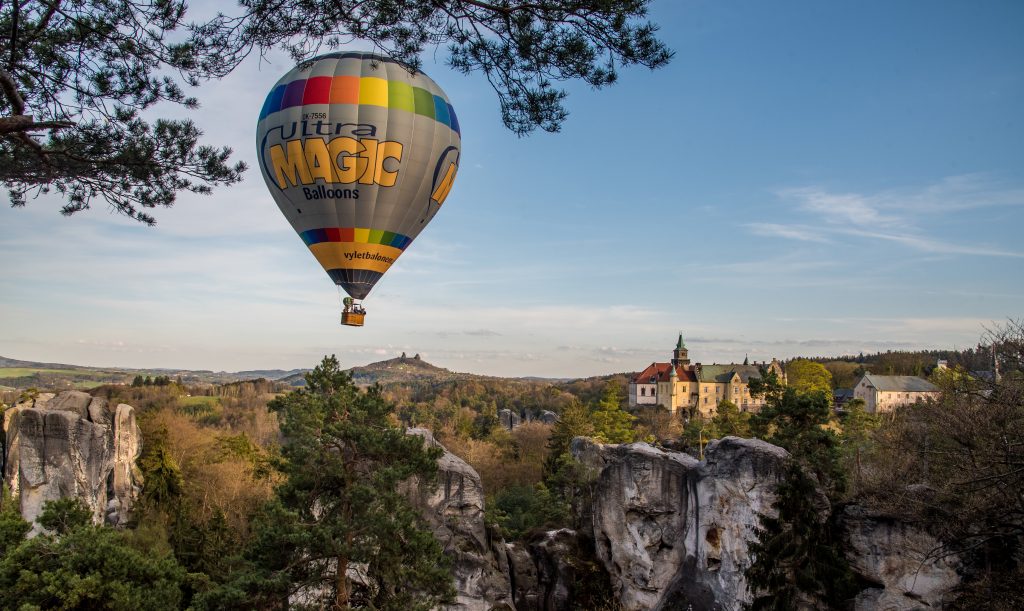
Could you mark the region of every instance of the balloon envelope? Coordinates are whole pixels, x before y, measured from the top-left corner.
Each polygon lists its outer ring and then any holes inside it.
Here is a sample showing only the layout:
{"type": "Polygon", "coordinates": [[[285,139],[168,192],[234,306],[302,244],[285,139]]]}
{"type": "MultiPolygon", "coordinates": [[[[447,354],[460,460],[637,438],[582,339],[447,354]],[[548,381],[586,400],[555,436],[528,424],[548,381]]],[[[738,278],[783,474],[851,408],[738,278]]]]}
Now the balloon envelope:
{"type": "Polygon", "coordinates": [[[458,168],[461,144],[459,123],[445,93],[422,72],[414,75],[399,62],[370,53],[342,52],[319,56],[289,71],[270,92],[260,114],[256,135],[261,172],[280,210],[334,282],[354,298],[362,300],[432,218],[448,196],[458,168]]]}

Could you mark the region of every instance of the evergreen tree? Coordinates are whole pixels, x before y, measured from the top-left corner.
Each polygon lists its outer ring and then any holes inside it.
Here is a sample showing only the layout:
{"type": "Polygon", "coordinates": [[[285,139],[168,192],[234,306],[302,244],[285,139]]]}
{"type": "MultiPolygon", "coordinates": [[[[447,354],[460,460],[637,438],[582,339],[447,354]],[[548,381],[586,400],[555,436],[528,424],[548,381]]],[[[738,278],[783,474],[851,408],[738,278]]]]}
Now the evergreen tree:
{"type": "MultiPolygon", "coordinates": [[[[132,546],[125,532],[91,525],[91,511],[77,500],[66,499],[46,504],[39,520],[40,524],[53,529],[54,533],[44,533],[8,546],[0,562],[0,589],[3,607],[11,609],[107,609],[129,611],[137,609],[172,610],[180,608],[185,573],[172,557],[156,558],[132,546]]],[[[8,522],[4,517],[0,517],[0,524],[8,522]]]]}
{"type": "Polygon", "coordinates": [[[862,455],[869,446],[872,432],[878,428],[880,421],[876,414],[868,413],[865,408],[865,403],[863,399],[853,399],[845,404],[841,420],[842,431],[840,440],[843,454],[846,461],[852,464],[852,470],[855,478],[859,481],[861,474],[862,455]]]}
{"type": "Polygon", "coordinates": [[[636,437],[636,431],[634,425],[636,418],[621,408],[621,399],[619,395],[619,387],[614,381],[609,381],[605,386],[601,398],[590,415],[594,426],[594,437],[605,443],[629,443],[634,441],[636,437]]]}
{"type": "Polygon", "coordinates": [[[58,536],[64,535],[75,529],[92,525],[93,514],[91,509],[76,497],[65,497],[54,501],[47,502],[44,510],[36,520],[46,531],[58,536]]]}
{"type": "Polygon", "coordinates": [[[588,411],[579,400],[573,399],[569,405],[562,411],[558,421],[554,424],[548,441],[549,457],[557,458],[569,452],[572,439],[579,436],[591,436],[594,432],[594,425],[590,418],[588,411]]]}
{"type": "Polygon", "coordinates": [[[136,388],[141,387],[143,386],[144,382],[144,378],[140,375],[136,375],[133,380],[131,386],[136,388]]]}
{"type": "Polygon", "coordinates": [[[682,434],[682,439],[685,445],[686,450],[700,458],[703,459],[703,451],[709,441],[720,437],[717,425],[714,419],[708,419],[697,413],[686,421],[682,434]]]}
{"type": "Polygon", "coordinates": [[[473,437],[477,439],[485,439],[490,436],[494,428],[499,426],[498,409],[495,401],[491,400],[485,403],[481,412],[474,421],[473,437]]]}
{"type": "Polygon", "coordinates": [[[830,394],[821,390],[804,393],[782,385],[775,375],[765,375],[762,382],[751,386],[768,398],[764,409],[752,418],[753,424],[769,441],[788,450],[791,455],[773,507],[776,514],[761,514],[757,537],[750,549],[754,559],[746,574],[755,597],[751,609],[781,611],[820,605],[841,608],[845,600],[854,593],[852,573],[840,551],[834,523],[831,519],[829,497],[835,501],[845,489],[845,475],[840,462],[839,440],[834,432],[825,428],[831,418],[830,394]],[[829,496],[821,495],[819,485],[829,496]]]}
{"type": "Polygon", "coordinates": [[[6,556],[9,550],[16,548],[31,529],[31,525],[22,518],[18,506],[5,483],[0,480],[0,558],[6,556]]]}
{"type": "Polygon", "coordinates": [[[730,436],[735,436],[747,438],[751,437],[750,413],[740,411],[738,406],[729,400],[723,399],[717,406],[716,414],[713,419],[713,426],[716,432],[719,437],[730,436]]]}
{"type": "Polygon", "coordinates": [[[361,393],[333,356],[325,359],[306,377],[307,387],[272,400],[269,408],[279,415],[284,441],[277,467],[284,479],[275,492],[275,498],[254,521],[252,542],[246,553],[246,562],[226,585],[201,597],[198,605],[213,608],[247,608],[285,605],[290,598],[311,606],[327,606],[338,609],[361,606],[379,609],[430,609],[451,600],[453,590],[447,560],[430,531],[425,529],[417,512],[397,490],[399,484],[413,477],[424,483],[435,476],[440,449],[425,449],[422,437],[406,435],[389,421],[390,406],[383,400],[377,386],[361,393]],[[348,571],[358,572],[362,587],[355,592],[348,571]]]}
{"type": "Polygon", "coordinates": [[[142,496],[145,501],[165,509],[171,509],[176,506],[183,493],[184,482],[181,470],[171,453],[168,444],[166,429],[161,429],[148,436],[141,455],[138,462],[143,474],[143,485],[142,496]]]}
{"type": "Polygon", "coordinates": [[[856,593],[854,578],[842,554],[836,530],[828,515],[828,500],[821,496],[815,481],[797,461],[791,461],[777,491],[778,498],[772,506],[778,515],[762,515],[756,532],[757,538],[748,549],[754,561],[745,574],[756,595],[750,609],[761,611],[789,611],[824,606],[835,609],[844,609],[844,601],[856,593]]]}
{"type": "Polygon", "coordinates": [[[582,500],[585,492],[584,477],[581,464],[574,460],[570,452],[572,440],[577,437],[591,437],[594,433],[594,426],[587,409],[580,401],[574,398],[562,412],[559,419],[553,427],[548,442],[548,453],[543,468],[543,484],[545,492],[551,494],[546,500],[546,516],[560,516],[563,520],[568,521],[568,516],[576,514],[571,509],[582,500]]]}
{"type": "Polygon", "coordinates": [[[839,439],[835,432],[826,428],[832,419],[831,394],[819,390],[805,393],[783,385],[774,374],[766,375],[763,383],[756,390],[766,396],[766,403],[762,410],[751,417],[752,428],[758,436],[789,451],[795,460],[812,472],[830,495],[842,493],[845,489],[845,473],[840,463],[839,439]]]}

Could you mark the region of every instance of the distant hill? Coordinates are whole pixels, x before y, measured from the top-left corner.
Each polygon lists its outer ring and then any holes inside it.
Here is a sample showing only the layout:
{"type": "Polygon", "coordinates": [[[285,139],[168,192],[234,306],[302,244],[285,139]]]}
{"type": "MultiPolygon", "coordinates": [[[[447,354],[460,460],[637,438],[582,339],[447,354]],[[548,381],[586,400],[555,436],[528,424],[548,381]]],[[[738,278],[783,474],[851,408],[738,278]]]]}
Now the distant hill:
{"type": "MultiPolygon", "coordinates": [[[[167,376],[173,380],[178,379],[187,384],[224,384],[261,378],[300,387],[305,385],[304,376],[310,369],[264,369],[233,372],[160,368],[139,369],[114,367],[108,368],[28,361],[0,356],[0,386],[22,389],[33,387],[46,390],[87,389],[104,384],[130,384],[136,376],[167,376]]],[[[571,384],[573,380],[568,378],[550,378],[532,377],[508,378],[456,372],[432,364],[422,359],[418,354],[410,357],[404,354],[398,357],[351,368],[352,379],[360,386],[400,384],[430,385],[464,380],[493,381],[507,380],[522,383],[545,384],[571,384]]]]}
{"type": "MultiPolygon", "coordinates": [[[[403,355],[402,356],[348,369],[355,383],[362,386],[368,386],[378,383],[383,385],[403,383],[431,383],[465,379],[479,379],[487,377],[471,374],[454,372],[427,362],[417,355],[410,357],[403,355]]],[[[305,386],[304,376],[307,369],[277,380],[296,386],[305,386]]]]}
{"type": "Polygon", "coordinates": [[[291,376],[301,377],[306,370],[301,369],[283,370],[278,369],[232,372],[162,368],[139,369],[116,367],[96,367],[29,361],[0,356],[0,386],[22,389],[32,387],[49,390],[88,389],[104,384],[130,384],[136,376],[165,376],[191,384],[219,384],[263,378],[270,380],[277,380],[291,376]]]}
{"type": "MultiPolygon", "coordinates": [[[[0,385],[16,388],[36,387],[41,389],[56,390],[73,388],[87,389],[104,384],[130,384],[136,376],[167,376],[191,384],[219,384],[263,378],[296,386],[305,386],[304,375],[310,369],[268,369],[231,372],[215,372],[207,370],[183,370],[164,368],[141,369],[121,368],[103,368],[54,363],[45,363],[0,357],[0,385]]],[[[403,383],[432,383],[466,379],[483,379],[487,376],[453,372],[426,362],[417,355],[411,357],[402,356],[350,369],[354,380],[359,385],[403,383]]]]}
{"type": "Polygon", "coordinates": [[[428,381],[435,382],[476,377],[483,377],[470,374],[456,373],[444,368],[433,365],[421,359],[418,354],[412,357],[403,356],[349,369],[356,384],[393,383],[428,381]]]}
{"type": "Polygon", "coordinates": [[[56,363],[44,363],[20,360],[0,356],[0,368],[30,368],[53,369],[79,369],[76,366],[56,363]]]}
{"type": "Polygon", "coordinates": [[[242,379],[256,379],[261,378],[269,380],[282,380],[285,378],[291,378],[297,376],[301,378],[310,369],[293,369],[289,370],[271,369],[269,370],[251,370],[235,372],[233,375],[237,376],[242,379]]]}

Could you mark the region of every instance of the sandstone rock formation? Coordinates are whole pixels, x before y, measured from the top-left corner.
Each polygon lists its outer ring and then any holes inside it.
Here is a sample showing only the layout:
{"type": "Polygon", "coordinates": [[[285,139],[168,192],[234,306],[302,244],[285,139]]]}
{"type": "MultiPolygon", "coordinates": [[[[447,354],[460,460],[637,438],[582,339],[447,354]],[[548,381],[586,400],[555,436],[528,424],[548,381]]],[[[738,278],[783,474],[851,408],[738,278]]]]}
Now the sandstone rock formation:
{"type": "Polygon", "coordinates": [[[109,405],[105,399],[92,397],[84,392],[68,391],[58,395],[44,394],[31,401],[16,405],[4,413],[4,427],[6,442],[4,449],[4,480],[13,493],[19,496],[22,516],[31,523],[39,515],[45,502],[67,497],[78,497],[91,509],[95,523],[124,524],[141,486],[141,476],[134,462],[141,451],[141,438],[132,407],[124,404],[109,405]]]}
{"type": "Polygon", "coordinates": [[[507,430],[512,430],[518,427],[522,424],[522,420],[519,414],[509,409],[503,409],[498,411],[498,416],[500,424],[507,430]]]}
{"type": "Polygon", "coordinates": [[[855,610],[860,611],[879,609],[902,611],[945,607],[950,600],[952,592],[961,584],[960,571],[964,564],[957,554],[940,554],[940,542],[922,529],[893,517],[872,513],[860,506],[852,505],[844,508],[839,521],[843,535],[846,552],[852,568],[862,579],[874,585],[860,592],[855,602],[855,610]]]}
{"type": "Polygon", "coordinates": [[[479,475],[470,465],[441,446],[427,429],[408,429],[408,433],[424,436],[427,444],[443,449],[445,453],[438,461],[439,470],[437,482],[433,487],[422,486],[412,481],[406,493],[431,526],[434,534],[452,561],[458,600],[450,609],[461,611],[489,611],[493,609],[513,609],[512,592],[507,561],[501,541],[493,541],[484,521],[484,495],[479,475]]]}
{"type": "Polygon", "coordinates": [[[564,611],[574,608],[574,587],[577,581],[577,571],[572,561],[581,557],[579,534],[569,528],[547,532],[542,538],[529,544],[507,543],[506,550],[510,572],[513,598],[517,610],[564,611]]]}
{"type": "Polygon", "coordinates": [[[596,554],[609,573],[620,604],[626,610],[659,609],[684,603],[696,609],[738,609],[751,600],[744,573],[751,561],[747,550],[761,513],[769,513],[788,453],[784,450],[762,441],[727,437],[707,446],[703,463],[686,454],[660,450],[643,443],[625,445],[602,445],[583,439],[573,440],[573,455],[596,473],[592,518],[596,554]]]}
{"type": "Polygon", "coordinates": [[[552,425],[558,422],[559,416],[555,413],[551,411],[547,410],[542,410],[536,419],[542,423],[552,425]]]}

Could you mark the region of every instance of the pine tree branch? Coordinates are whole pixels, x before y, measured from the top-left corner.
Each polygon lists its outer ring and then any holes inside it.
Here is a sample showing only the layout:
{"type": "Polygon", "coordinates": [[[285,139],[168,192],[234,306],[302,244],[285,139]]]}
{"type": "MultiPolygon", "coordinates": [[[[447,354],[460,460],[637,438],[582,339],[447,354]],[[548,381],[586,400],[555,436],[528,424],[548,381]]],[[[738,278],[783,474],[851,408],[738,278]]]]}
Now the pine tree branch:
{"type": "Polygon", "coordinates": [[[25,103],[18,91],[16,83],[10,73],[0,66],[0,87],[11,104],[14,115],[24,115],[25,103]]]}
{"type": "Polygon", "coordinates": [[[49,129],[62,129],[74,127],[75,123],[62,121],[47,121],[35,122],[33,115],[15,115],[11,117],[0,117],[0,135],[23,132],[38,131],[49,129]]]}

